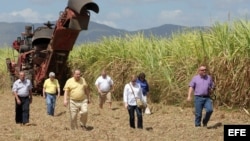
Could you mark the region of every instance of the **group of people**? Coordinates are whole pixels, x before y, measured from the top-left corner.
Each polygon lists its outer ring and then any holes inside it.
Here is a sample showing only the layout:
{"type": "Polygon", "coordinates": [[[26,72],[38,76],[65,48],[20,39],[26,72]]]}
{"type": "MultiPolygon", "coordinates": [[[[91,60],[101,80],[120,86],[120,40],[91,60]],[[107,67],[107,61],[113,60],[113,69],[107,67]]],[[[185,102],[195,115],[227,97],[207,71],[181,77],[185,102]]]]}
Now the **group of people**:
{"type": "MultiPolygon", "coordinates": [[[[85,79],[81,75],[81,71],[77,68],[73,73],[73,77],[69,78],[66,82],[63,88],[64,94],[63,105],[69,107],[71,129],[73,130],[78,128],[77,119],[78,114],[80,114],[80,126],[83,130],[87,130],[88,105],[91,101],[90,97],[90,93],[88,84],[85,79]]],[[[146,77],[145,73],[141,73],[138,75],[132,75],[129,82],[125,86],[123,92],[123,99],[124,105],[128,112],[129,118],[129,124],[131,128],[136,128],[135,123],[135,112],[137,116],[137,128],[143,129],[143,112],[146,112],[145,108],[141,108],[137,106],[137,100],[140,99],[144,104],[147,109],[147,97],[149,94],[149,87],[146,77]]],[[[211,90],[214,86],[212,78],[206,72],[206,66],[200,66],[199,69],[199,74],[193,77],[189,85],[188,96],[187,100],[191,102],[191,93],[195,92],[194,93],[195,97],[195,126],[197,127],[201,126],[202,112],[203,108],[207,109],[206,110],[206,114],[202,121],[204,127],[208,122],[213,111],[212,102],[209,96],[211,90]]],[[[15,119],[17,124],[25,124],[29,123],[29,106],[32,101],[32,85],[30,80],[25,78],[25,73],[20,71],[19,75],[19,79],[14,82],[12,89],[13,93],[15,97],[16,113],[16,117],[15,119]]],[[[57,79],[56,80],[54,71],[49,73],[49,78],[44,81],[43,90],[43,96],[46,100],[47,106],[47,114],[54,117],[54,113],[56,101],[60,95],[60,86],[57,79]]],[[[99,108],[102,109],[105,102],[109,103],[109,108],[112,109],[112,94],[114,90],[114,83],[111,77],[107,74],[106,70],[102,70],[101,75],[96,79],[95,84],[98,92],[99,102],[99,108]]]]}

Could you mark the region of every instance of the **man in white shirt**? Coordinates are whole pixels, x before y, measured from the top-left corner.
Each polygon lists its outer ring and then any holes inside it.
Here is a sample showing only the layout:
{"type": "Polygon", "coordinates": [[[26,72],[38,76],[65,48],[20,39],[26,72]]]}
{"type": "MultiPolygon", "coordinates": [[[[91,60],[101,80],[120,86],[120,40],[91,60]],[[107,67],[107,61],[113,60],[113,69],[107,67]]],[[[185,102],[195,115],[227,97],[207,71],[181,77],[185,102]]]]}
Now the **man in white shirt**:
{"type": "Polygon", "coordinates": [[[112,101],[111,94],[114,90],[113,83],[113,81],[109,75],[108,77],[106,70],[102,70],[102,72],[100,76],[99,76],[95,82],[95,85],[98,91],[99,95],[99,106],[102,110],[103,109],[103,105],[105,102],[109,103],[109,107],[111,110],[112,106],[112,101]]]}
{"type": "Polygon", "coordinates": [[[32,84],[30,80],[28,79],[26,79],[25,74],[22,70],[20,73],[19,71],[19,79],[15,81],[12,88],[13,94],[15,97],[15,110],[16,114],[15,119],[17,124],[26,125],[28,125],[29,121],[30,113],[30,105],[32,102],[32,84]]]}

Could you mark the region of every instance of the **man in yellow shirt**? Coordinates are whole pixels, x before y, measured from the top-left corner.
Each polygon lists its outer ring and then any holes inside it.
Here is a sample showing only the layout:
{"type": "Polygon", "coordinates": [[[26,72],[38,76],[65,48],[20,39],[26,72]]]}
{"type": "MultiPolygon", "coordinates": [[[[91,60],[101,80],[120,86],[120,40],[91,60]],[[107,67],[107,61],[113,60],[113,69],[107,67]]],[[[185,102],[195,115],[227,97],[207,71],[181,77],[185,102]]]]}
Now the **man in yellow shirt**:
{"type": "Polygon", "coordinates": [[[58,98],[59,98],[60,94],[60,86],[57,79],[55,78],[55,74],[54,72],[50,72],[49,74],[49,78],[45,80],[43,87],[43,97],[46,98],[47,108],[47,114],[53,116],[54,116],[54,112],[56,101],[56,99],[58,98]],[[57,98],[56,95],[57,94],[57,98]]]}
{"type": "Polygon", "coordinates": [[[87,130],[86,123],[87,123],[88,109],[88,105],[90,102],[90,96],[88,88],[88,84],[86,83],[85,79],[81,77],[81,73],[78,69],[74,71],[73,76],[74,77],[70,78],[67,80],[63,90],[65,91],[64,94],[64,106],[70,105],[69,106],[70,117],[71,129],[73,130],[78,128],[77,123],[77,119],[78,111],[80,114],[80,123],[83,130],[87,130]]]}

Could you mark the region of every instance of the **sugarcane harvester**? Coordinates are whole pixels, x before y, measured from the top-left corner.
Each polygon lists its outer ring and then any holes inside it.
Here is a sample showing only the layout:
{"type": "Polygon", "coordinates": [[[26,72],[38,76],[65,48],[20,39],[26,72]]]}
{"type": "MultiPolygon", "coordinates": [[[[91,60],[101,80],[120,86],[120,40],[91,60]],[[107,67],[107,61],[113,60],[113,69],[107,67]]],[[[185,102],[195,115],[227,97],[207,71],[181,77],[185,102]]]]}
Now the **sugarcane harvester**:
{"type": "Polygon", "coordinates": [[[25,72],[27,78],[31,80],[33,85],[33,91],[38,92],[42,92],[43,84],[44,80],[48,77],[49,72],[54,71],[57,77],[62,88],[65,83],[68,71],[67,61],[69,54],[72,49],[79,34],[83,30],[87,30],[90,18],[90,10],[98,14],[99,10],[98,5],[91,0],[69,0],[66,7],[64,11],[60,12],[59,19],[53,24],[49,22],[49,21],[42,26],[35,29],[34,30],[34,26],[26,26],[24,32],[13,42],[12,47],[14,49],[18,52],[17,61],[13,60],[10,58],[6,58],[6,62],[8,71],[9,72],[12,84],[18,77],[20,71],[25,72]]]}

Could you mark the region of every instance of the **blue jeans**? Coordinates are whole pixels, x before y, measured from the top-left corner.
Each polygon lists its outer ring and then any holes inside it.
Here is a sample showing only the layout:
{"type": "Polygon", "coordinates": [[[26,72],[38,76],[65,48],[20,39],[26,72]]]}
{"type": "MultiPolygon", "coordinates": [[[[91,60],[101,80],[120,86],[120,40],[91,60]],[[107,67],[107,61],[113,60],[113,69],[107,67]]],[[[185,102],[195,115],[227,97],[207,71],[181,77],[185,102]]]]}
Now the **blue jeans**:
{"type": "Polygon", "coordinates": [[[47,114],[53,116],[54,116],[54,112],[56,100],[56,94],[52,94],[46,93],[46,97],[47,109],[47,114]]]}
{"type": "Polygon", "coordinates": [[[198,127],[196,126],[201,126],[202,112],[202,111],[204,107],[206,111],[206,113],[202,121],[204,127],[205,126],[206,126],[213,112],[212,99],[211,101],[210,97],[203,97],[195,96],[195,126],[198,127]]]}
{"type": "Polygon", "coordinates": [[[136,112],[137,116],[137,128],[141,128],[142,130],[143,126],[143,121],[142,114],[142,110],[136,106],[132,106],[128,105],[129,120],[130,126],[131,128],[135,128],[135,119],[134,112],[136,112]]]}

